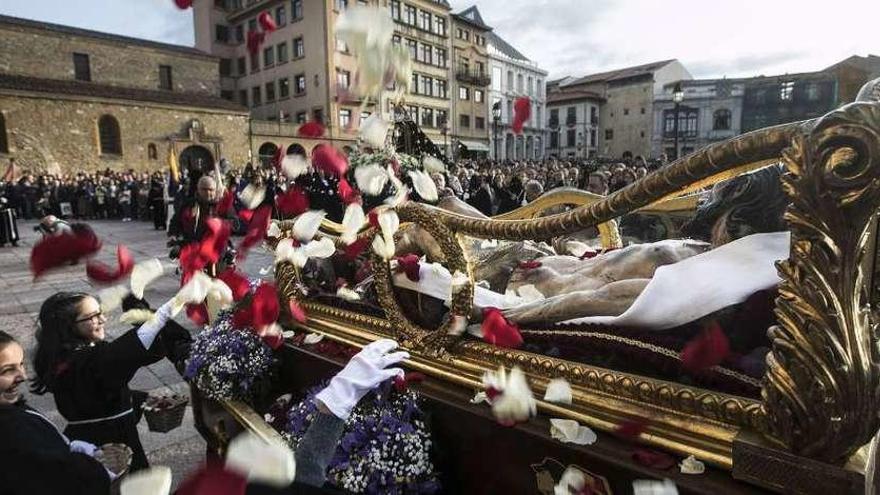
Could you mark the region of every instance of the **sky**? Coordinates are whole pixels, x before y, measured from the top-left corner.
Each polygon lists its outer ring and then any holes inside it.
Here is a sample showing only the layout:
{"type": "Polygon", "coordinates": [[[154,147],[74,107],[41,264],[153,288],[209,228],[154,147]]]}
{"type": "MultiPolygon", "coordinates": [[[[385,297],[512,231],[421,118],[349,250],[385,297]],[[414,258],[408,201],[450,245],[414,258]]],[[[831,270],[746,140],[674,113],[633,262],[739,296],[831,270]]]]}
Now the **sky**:
{"type": "MultiPolygon", "coordinates": [[[[816,0],[530,0],[449,0],[455,13],[476,3],[484,19],[502,37],[549,72],[551,78],[582,75],[676,57],[697,78],[736,77],[779,74],[820,70],[852,55],[880,54],[877,21],[880,17],[880,0],[838,0],[820,3],[816,0]]],[[[192,11],[179,11],[171,0],[1,0],[0,14],[34,19],[183,45],[193,45],[192,11]]]]}

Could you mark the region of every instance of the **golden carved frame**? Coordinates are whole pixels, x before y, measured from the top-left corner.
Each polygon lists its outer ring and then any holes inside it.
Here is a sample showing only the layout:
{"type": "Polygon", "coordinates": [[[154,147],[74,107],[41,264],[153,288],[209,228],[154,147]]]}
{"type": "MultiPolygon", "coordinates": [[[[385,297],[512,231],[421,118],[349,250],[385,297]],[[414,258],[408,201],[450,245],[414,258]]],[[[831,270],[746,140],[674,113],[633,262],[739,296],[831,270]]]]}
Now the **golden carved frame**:
{"type": "MultiPolygon", "coordinates": [[[[785,215],[792,234],[791,259],[777,264],[782,281],[776,309],[780,324],[768,330],[773,342],[760,401],[468,340],[446,334],[449,322],[434,332],[417,327],[402,313],[395,298],[388,263],[374,257],[376,289],[387,318],[373,317],[302,299],[309,316],[305,328],[358,347],[384,336],[398,339],[413,355],[407,366],[458,386],[479,390],[482,373],[502,365],[523,367],[537,396],[542,396],[549,379],[562,376],[572,384],[575,402],[569,407],[538,401],[544,414],[572,419],[607,432],[626,419],[648,419],[649,427],[639,440],[731,469],[734,438],[741,432],[755,432],[788,452],[823,461],[840,462],[872,439],[880,424],[880,361],[876,320],[869,303],[874,257],[865,255],[874,244],[880,193],[880,103],[854,102],[817,119],[759,130],[704,148],[604,198],[566,189],[500,218],[474,219],[412,202],[397,209],[402,221],[420,224],[441,244],[450,271],[460,270],[472,277],[469,285],[452,301],[453,314],[468,314],[473,290],[472,268],[462,243],[463,236],[491,239],[545,239],[604,224],[602,236],[607,247],[619,242],[613,220],[632,211],[676,211],[695,207],[693,192],[751,169],[782,161],[787,167],[783,185],[792,202],[785,215]],[[535,219],[542,210],[560,204],[584,205],[565,213],[535,219]]],[[[280,290],[286,296],[299,298],[297,270],[283,263],[275,271],[280,290]]],[[[326,235],[339,234],[339,226],[327,223],[323,230],[326,235]]],[[[369,228],[360,235],[373,235],[369,228]]]]}

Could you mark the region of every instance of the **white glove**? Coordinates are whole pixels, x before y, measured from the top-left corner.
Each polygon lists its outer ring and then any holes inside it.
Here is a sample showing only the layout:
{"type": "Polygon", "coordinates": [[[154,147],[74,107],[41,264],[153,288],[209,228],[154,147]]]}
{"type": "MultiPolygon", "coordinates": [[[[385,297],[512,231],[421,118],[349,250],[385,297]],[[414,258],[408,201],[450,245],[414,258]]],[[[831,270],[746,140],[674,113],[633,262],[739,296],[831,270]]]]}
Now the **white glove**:
{"type": "Polygon", "coordinates": [[[97,449],[95,445],[88,442],[77,440],[72,440],[69,445],[70,452],[75,453],[81,453],[89,456],[93,458],[97,449]]]}
{"type": "Polygon", "coordinates": [[[138,337],[145,349],[150,349],[155,338],[171,317],[173,312],[174,300],[172,299],[161,306],[150,319],[141,325],[136,332],[138,337]]]}
{"type": "Polygon", "coordinates": [[[398,352],[390,353],[399,346],[394,340],[384,339],[367,345],[364,349],[352,358],[342,371],[333,377],[327,387],[316,395],[316,399],[322,403],[337,417],[344,420],[348,418],[352,410],[362,397],[382,383],[397,376],[403,376],[404,372],[399,368],[385,368],[397,364],[411,356],[406,352],[398,352]]]}

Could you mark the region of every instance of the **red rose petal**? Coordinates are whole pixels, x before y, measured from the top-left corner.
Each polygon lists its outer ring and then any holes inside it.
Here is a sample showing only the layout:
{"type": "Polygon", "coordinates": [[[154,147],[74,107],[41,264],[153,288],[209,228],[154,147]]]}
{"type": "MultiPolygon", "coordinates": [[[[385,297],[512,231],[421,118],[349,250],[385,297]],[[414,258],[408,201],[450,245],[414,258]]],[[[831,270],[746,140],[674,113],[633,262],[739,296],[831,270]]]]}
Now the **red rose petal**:
{"type": "Polygon", "coordinates": [[[666,470],[677,464],[676,459],[670,455],[665,453],[643,448],[637,448],[632,455],[632,459],[639,464],[646,467],[662,470],[666,470]]]}
{"type": "Polygon", "coordinates": [[[414,254],[407,254],[407,255],[395,258],[397,262],[396,272],[401,273],[405,273],[407,278],[411,281],[416,282],[420,282],[420,259],[418,255],[414,254]]]}
{"type": "Polygon", "coordinates": [[[525,270],[530,270],[542,267],[542,262],[535,260],[525,261],[519,263],[518,268],[525,270]]]}
{"type": "Polygon", "coordinates": [[[190,304],[186,306],[186,313],[188,318],[194,323],[198,326],[204,326],[208,321],[208,317],[207,306],[204,304],[192,305],[194,304],[190,304]]]}
{"type": "Polygon", "coordinates": [[[341,178],[338,184],[337,188],[337,192],[340,197],[345,205],[348,205],[359,201],[360,199],[359,192],[351,186],[349,182],[345,178],[341,178]]]}
{"type": "Polygon", "coordinates": [[[217,278],[225,283],[231,290],[233,294],[233,299],[237,302],[244,298],[250,292],[249,281],[246,276],[235,270],[234,268],[230,267],[219,274],[217,278]]]}
{"type": "Polygon", "coordinates": [[[300,186],[293,186],[285,193],[276,197],[276,202],[279,212],[285,215],[296,216],[301,214],[309,209],[309,201],[307,195],[300,186]]]}
{"type": "Polygon", "coordinates": [[[271,219],[272,207],[269,205],[263,205],[254,212],[249,222],[246,234],[240,243],[238,249],[237,260],[243,260],[246,256],[248,251],[253,247],[260,243],[265,237],[271,219]]]}
{"type": "Polygon", "coordinates": [[[181,483],[176,492],[176,495],[243,495],[246,490],[247,482],[245,478],[235,472],[226,470],[220,465],[206,465],[198,470],[181,483]]]}
{"type": "Polygon", "coordinates": [[[201,254],[200,243],[191,243],[182,247],[180,251],[179,260],[181,270],[186,273],[190,273],[202,270],[207,265],[207,261],[201,254]]]}
{"type": "Polygon", "coordinates": [[[620,437],[622,439],[631,441],[634,440],[642,434],[647,429],[647,422],[640,420],[628,420],[621,423],[616,427],[614,432],[616,436],[620,437]]]}
{"type": "Polygon", "coordinates": [[[288,309],[293,319],[300,323],[305,323],[307,319],[306,314],[302,307],[298,304],[296,300],[290,299],[288,302],[288,309]]]}
{"type": "Polygon", "coordinates": [[[273,17],[268,11],[264,11],[258,16],[258,20],[263,30],[267,33],[271,33],[277,29],[277,25],[273,17]]]}
{"type": "Polygon", "coordinates": [[[88,261],[86,268],[87,276],[94,281],[101,283],[112,283],[121,279],[130,274],[134,266],[134,260],[129,250],[123,245],[117,245],[117,267],[111,267],[103,263],[95,261],[88,261]]]}
{"type": "Polygon", "coordinates": [[[529,119],[531,112],[531,100],[527,97],[521,97],[516,99],[514,105],[514,117],[511,126],[512,129],[515,134],[521,134],[523,129],[524,123],[529,119]]]}
{"type": "Polygon", "coordinates": [[[279,334],[274,334],[272,335],[266,335],[262,337],[263,342],[267,345],[274,350],[279,348],[283,345],[284,341],[283,335],[279,334]]]}
{"type": "Polygon", "coordinates": [[[175,5],[181,10],[185,10],[191,7],[193,3],[193,0],[174,0],[175,5]]]}
{"type": "Polygon", "coordinates": [[[343,152],[331,146],[322,143],[315,146],[312,155],[312,163],[315,169],[324,171],[324,172],[337,177],[343,177],[348,168],[348,163],[347,158],[343,152]]]}
{"type": "Polygon", "coordinates": [[[259,329],[269,325],[277,321],[280,313],[280,307],[278,299],[278,294],[274,284],[267,282],[262,282],[257,288],[255,292],[251,303],[251,307],[253,314],[252,325],[255,329],[259,329]]]}
{"type": "Polygon", "coordinates": [[[90,228],[81,228],[65,234],[45,237],[35,244],[31,252],[30,267],[35,279],[50,270],[71,264],[96,253],[100,250],[102,243],[90,228]]]}
{"type": "Polygon", "coordinates": [[[224,194],[220,201],[218,203],[215,210],[218,217],[225,217],[233,210],[234,196],[233,190],[229,189],[224,194]]]}
{"type": "Polygon", "coordinates": [[[253,312],[251,307],[245,307],[237,310],[233,313],[232,324],[234,328],[239,329],[246,329],[252,327],[253,317],[253,312]]]}
{"type": "Polygon", "coordinates": [[[249,53],[253,56],[258,55],[261,47],[265,39],[265,33],[260,31],[253,30],[248,32],[247,37],[247,46],[249,53]]]}
{"type": "Polygon", "coordinates": [[[483,321],[481,327],[483,334],[483,338],[486,342],[499,347],[512,348],[517,348],[522,345],[523,341],[517,325],[510,323],[498,308],[488,307],[483,309],[483,321]]]}
{"type": "Polygon", "coordinates": [[[347,260],[352,261],[356,260],[366,249],[371,243],[370,239],[366,237],[359,237],[356,241],[349,245],[344,248],[344,255],[347,260]]]}
{"type": "Polygon", "coordinates": [[[216,218],[208,218],[205,222],[205,233],[201,242],[199,251],[201,256],[209,263],[217,263],[226,251],[228,241],[231,235],[231,226],[229,222],[216,218]]]}
{"type": "Polygon", "coordinates": [[[729,341],[718,323],[714,321],[697,336],[686,344],[680,354],[683,368],[691,373],[698,374],[721,363],[728,355],[730,351],[729,341]]]}
{"type": "Polygon", "coordinates": [[[297,134],[302,137],[313,138],[319,138],[324,135],[325,130],[324,126],[320,123],[316,121],[310,121],[301,125],[297,131],[297,134]]]}
{"type": "Polygon", "coordinates": [[[238,212],[238,217],[244,222],[249,224],[252,219],[254,214],[254,210],[245,209],[238,212]]]}

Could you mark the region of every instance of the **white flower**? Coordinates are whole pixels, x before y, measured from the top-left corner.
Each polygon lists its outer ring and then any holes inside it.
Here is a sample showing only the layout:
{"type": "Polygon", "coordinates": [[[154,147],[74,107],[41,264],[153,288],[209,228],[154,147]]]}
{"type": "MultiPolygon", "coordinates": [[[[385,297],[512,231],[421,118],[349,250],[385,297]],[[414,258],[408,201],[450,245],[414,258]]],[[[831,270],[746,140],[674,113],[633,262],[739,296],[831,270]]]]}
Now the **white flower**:
{"type": "Polygon", "coordinates": [[[98,292],[98,299],[100,302],[100,308],[103,313],[108,314],[122,305],[122,301],[129,293],[129,289],[121,284],[103,289],[98,292]]]}
{"type": "Polygon", "coordinates": [[[579,258],[584,255],[587,251],[593,251],[586,244],[578,241],[569,241],[565,243],[565,250],[571,255],[579,258]]]}
{"type": "Polygon", "coordinates": [[[374,148],[378,149],[384,147],[387,134],[390,128],[390,123],[383,119],[378,111],[369,116],[360,127],[360,137],[368,144],[374,148]]]}
{"type": "Polygon", "coordinates": [[[357,235],[367,220],[362,207],[359,203],[351,203],[346,208],[342,224],[343,228],[343,232],[340,238],[346,245],[350,245],[357,240],[357,235]]]}
{"type": "Polygon", "coordinates": [[[270,224],[268,228],[266,233],[268,237],[273,238],[278,238],[282,236],[282,232],[277,221],[273,220],[270,224]]]}
{"type": "Polygon", "coordinates": [[[310,163],[306,157],[300,154],[288,154],[282,159],[281,166],[282,171],[287,178],[293,180],[307,172],[310,167],[310,163]]]}
{"type": "Polygon", "coordinates": [[[446,171],[446,167],[444,163],[439,159],[429,155],[424,155],[422,162],[422,166],[424,171],[428,173],[442,173],[446,171]]]}
{"type": "Polygon", "coordinates": [[[350,302],[357,301],[361,299],[360,295],[356,291],[346,288],[348,287],[341,287],[337,289],[336,295],[342,299],[350,302]]]}
{"type": "Polygon", "coordinates": [[[493,400],[492,411],[496,420],[503,424],[509,424],[526,421],[537,412],[536,403],[523,372],[519,367],[513,367],[508,375],[502,365],[497,372],[486,372],[483,377],[483,384],[486,389],[493,388],[501,394],[493,400]]]}
{"type": "Polygon", "coordinates": [[[571,443],[579,445],[590,445],[596,442],[598,436],[589,427],[579,425],[578,421],[554,418],[550,420],[551,424],[550,432],[552,437],[564,443],[571,443]]]}
{"type": "Polygon", "coordinates": [[[572,404],[572,390],[570,385],[564,378],[557,378],[552,380],[547,386],[544,397],[544,401],[564,404],[572,404]]]}
{"type": "Polygon", "coordinates": [[[408,174],[412,181],[415,190],[423,200],[431,202],[437,201],[438,197],[438,193],[434,181],[426,172],[417,170],[411,170],[408,174]]]}
{"type": "Polygon", "coordinates": [[[681,473],[686,474],[703,474],[705,471],[705,464],[695,458],[695,456],[691,455],[683,460],[679,465],[681,473]]]}
{"type": "Polygon", "coordinates": [[[225,467],[240,474],[248,480],[266,484],[278,488],[285,487],[292,483],[295,476],[296,467],[293,453],[284,443],[274,440],[266,440],[259,438],[248,430],[236,436],[230,443],[227,451],[225,467]]]}
{"type": "Polygon", "coordinates": [[[157,258],[152,259],[143,261],[135,264],[131,272],[130,281],[131,291],[134,296],[139,299],[143,299],[145,287],[163,274],[163,267],[161,263],[157,258]]]}
{"type": "Polygon", "coordinates": [[[298,216],[294,222],[293,229],[293,237],[302,242],[311,241],[317,233],[326,214],[325,210],[309,210],[298,216]]]}
{"type": "Polygon", "coordinates": [[[241,192],[239,196],[246,209],[255,209],[264,201],[266,192],[265,187],[252,184],[248,184],[241,192]]]}
{"type": "Polygon", "coordinates": [[[233,302],[233,294],[230,288],[222,281],[218,279],[212,279],[212,283],[205,299],[208,315],[208,322],[214,322],[221,311],[231,306],[233,302]]]}
{"type": "Polygon", "coordinates": [[[376,164],[369,164],[357,167],[354,172],[355,180],[358,187],[363,193],[372,196],[377,196],[382,193],[385,186],[389,179],[389,174],[384,168],[376,164]]]}
{"type": "Polygon", "coordinates": [[[585,477],[582,471],[570,465],[564,472],[558,483],[554,486],[554,495],[569,495],[579,493],[584,487],[586,483],[585,477]]]}
{"type": "Polygon", "coordinates": [[[662,481],[650,480],[635,480],[632,482],[633,488],[633,495],[678,495],[679,493],[675,484],[670,479],[666,479],[662,481]]]}

